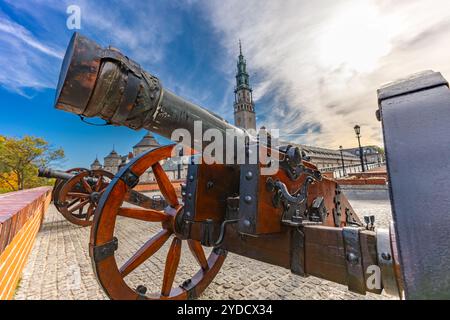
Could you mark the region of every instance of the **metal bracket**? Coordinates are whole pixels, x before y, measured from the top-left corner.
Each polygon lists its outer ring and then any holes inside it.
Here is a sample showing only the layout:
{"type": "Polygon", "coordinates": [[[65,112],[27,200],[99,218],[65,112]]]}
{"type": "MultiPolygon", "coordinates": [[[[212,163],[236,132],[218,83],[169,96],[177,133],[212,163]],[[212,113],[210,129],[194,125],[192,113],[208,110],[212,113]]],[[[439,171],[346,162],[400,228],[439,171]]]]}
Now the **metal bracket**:
{"type": "Polygon", "coordinates": [[[325,204],[324,197],[321,197],[321,196],[314,199],[311,206],[308,211],[308,217],[310,221],[323,223],[326,219],[327,215],[327,210],[325,204]]]}
{"type": "MultiPolygon", "coordinates": [[[[213,220],[209,219],[202,221],[195,221],[185,220],[184,223],[186,226],[184,230],[190,230],[193,224],[201,224],[201,233],[202,237],[201,241],[200,241],[202,245],[210,247],[219,247],[223,242],[225,238],[226,230],[227,225],[238,223],[240,219],[235,219],[227,220],[223,221],[220,225],[219,231],[219,235],[217,236],[217,240],[213,241],[214,235],[218,232],[215,232],[215,224],[213,220]]],[[[183,233],[184,236],[188,238],[190,233],[183,233]]]]}
{"type": "Polygon", "coordinates": [[[348,276],[347,281],[349,290],[361,294],[366,294],[366,288],[364,274],[364,268],[362,262],[362,257],[360,244],[359,237],[360,228],[348,227],[344,227],[342,233],[344,241],[345,253],[345,257],[347,265],[347,272],[348,276]]]}
{"type": "Polygon", "coordinates": [[[280,166],[286,173],[291,180],[294,181],[298,180],[302,174],[311,175],[315,180],[319,181],[322,180],[322,176],[319,170],[314,170],[307,167],[303,165],[302,160],[304,160],[304,152],[297,147],[289,146],[283,146],[278,149],[284,154],[284,159],[280,162],[280,166]]]}
{"type": "Polygon", "coordinates": [[[335,226],[336,227],[340,227],[341,215],[342,215],[341,202],[341,196],[342,192],[339,186],[336,186],[335,192],[335,196],[333,200],[335,205],[335,208],[333,208],[333,215],[335,226]]]}
{"type": "Polygon", "coordinates": [[[199,170],[199,164],[191,164],[188,166],[187,181],[185,191],[186,195],[185,196],[185,208],[184,210],[186,218],[184,219],[192,221],[195,219],[195,206],[197,189],[197,185],[199,170]]]}
{"type": "Polygon", "coordinates": [[[127,169],[120,177],[121,180],[131,189],[135,187],[139,182],[139,176],[138,176],[133,172],[129,169],[127,169]]]}
{"type": "Polygon", "coordinates": [[[395,274],[394,265],[394,256],[391,247],[389,231],[385,229],[377,229],[377,233],[376,237],[377,241],[377,248],[378,264],[381,270],[381,275],[383,287],[386,292],[391,295],[399,296],[400,294],[395,274]]]}
{"type": "Polygon", "coordinates": [[[258,213],[258,199],[259,191],[258,193],[259,177],[259,166],[256,164],[243,164],[240,169],[240,188],[239,211],[239,216],[240,220],[238,223],[238,232],[246,234],[255,234],[256,230],[258,213]]]}
{"type": "Polygon", "coordinates": [[[301,276],[305,277],[309,276],[305,272],[305,234],[301,228],[296,228],[291,230],[291,242],[290,249],[291,247],[290,258],[290,268],[292,273],[301,276]]]}
{"type": "Polygon", "coordinates": [[[118,240],[115,236],[111,241],[99,246],[93,246],[93,251],[92,249],[93,254],[93,258],[95,262],[99,262],[113,255],[114,255],[114,253],[118,248],[118,240]]]}

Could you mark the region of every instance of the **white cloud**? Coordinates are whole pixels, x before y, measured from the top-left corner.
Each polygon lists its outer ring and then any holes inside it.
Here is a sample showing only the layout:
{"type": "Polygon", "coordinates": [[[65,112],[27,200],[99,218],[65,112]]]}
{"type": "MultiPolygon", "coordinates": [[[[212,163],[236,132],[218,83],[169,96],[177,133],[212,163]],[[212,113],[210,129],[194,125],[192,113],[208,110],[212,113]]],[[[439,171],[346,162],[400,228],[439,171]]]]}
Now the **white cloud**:
{"type": "Polygon", "coordinates": [[[355,144],[353,129],[355,122],[362,125],[364,143],[381,143],[381,126],[374,116],[377,107],[376,90],[382,84],[424,69],[434,69],[450,76],[449,57],[449,47],[450,25],[445,21],[450,21],[450,6],[447,0],[427,1],[423,0],[403,1],[348,0],[342,1],[320,0],[314,2],[293,0],[277,1],[247,0],[205,1],[206,10],[222,44],[229,52],[230,60],[234,61],[237,39],[242,39],[250,70],[257,74],[253,81],[258,98],[267,95],[275,95],[275,106],[257,105],[258,112],[271,112],[268,122],[258,124],[281,129],[281,134],[308,131],[307,135],[299,136],[302,142],[322,145],[335,148],[340,145],[351,146],[355,144]],[[310,129],[320,127],[320,132],[310,129]]]}
{"type": "Polygon", "coordinates": [[[61,51],[57,50],[46,45],[33,38],[30,32],[22,26],[14,22],[9,20],[5,17],[0,17],[0,32],[6,33],[11,35],[22,41],[25,44],[47,55],[57,58],[62,59],[64,55],[61,51]]]}
{"type": "Polygon", "coordinates": [[[0,73],[0,84],[6,88],[28,97],[27,89],[32,88],[38,90],[53,87],[55,82],[54,75],[57,71],[54,61],[58,61],[62,59],[63,55],[62,51],[46,44],[38,40],[25,28],[17,23],[12,21],[5,15],[0,13],[0,66],[2,70],[0,73]]]}

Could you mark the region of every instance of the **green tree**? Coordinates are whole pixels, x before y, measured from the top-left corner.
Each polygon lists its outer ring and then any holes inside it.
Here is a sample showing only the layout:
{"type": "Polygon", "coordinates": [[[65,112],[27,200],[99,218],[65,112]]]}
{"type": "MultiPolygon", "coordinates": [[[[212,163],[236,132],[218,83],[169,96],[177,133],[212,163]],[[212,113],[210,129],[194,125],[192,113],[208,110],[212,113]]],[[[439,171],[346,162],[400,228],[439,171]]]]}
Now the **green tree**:
{"type": "Polygon", "coordinates": [[[55,149],[46,141],[42,138],[30,136],[26,136],[20,139],[12,137],[0,136],[0,182],[7,185],[12,191],[21,190],[47,184],[49,182],[44,179],[38,179],[37,173],[39,166],[47,166],[64,158],[64,151],[61,149],[55,149]]]}

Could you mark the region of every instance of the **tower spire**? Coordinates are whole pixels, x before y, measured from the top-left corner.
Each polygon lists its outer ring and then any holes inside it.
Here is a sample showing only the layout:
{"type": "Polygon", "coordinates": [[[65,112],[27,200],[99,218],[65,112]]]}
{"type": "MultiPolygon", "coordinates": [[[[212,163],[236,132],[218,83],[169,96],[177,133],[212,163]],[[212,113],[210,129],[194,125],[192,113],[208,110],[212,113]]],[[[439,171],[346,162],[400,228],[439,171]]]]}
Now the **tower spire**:
{"type": "Polygon", "coordinates": [[[246,61],[242,53],[242,43],[239,38],[239,55],[237,63],[236,83],[235,92],[234,114],[235,120],[235,125],[242,128],[247,129],[256,129],[256,119],[253,100],[252,93],[252,89],[250,85],[249,79],[249,75],[247,69],[246,61]]]}

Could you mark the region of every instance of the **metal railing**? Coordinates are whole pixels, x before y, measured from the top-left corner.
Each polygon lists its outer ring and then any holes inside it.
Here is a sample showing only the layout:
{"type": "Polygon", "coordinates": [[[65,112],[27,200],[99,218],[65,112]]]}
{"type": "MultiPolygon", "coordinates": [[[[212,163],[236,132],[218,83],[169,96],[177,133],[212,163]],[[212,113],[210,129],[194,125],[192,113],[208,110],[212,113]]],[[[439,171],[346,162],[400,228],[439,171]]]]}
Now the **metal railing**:
{"type": "MultiPolygon", "coordinates": [[[[336,179],[345,177],[352,173],[358,173],[362,172],[362,168],[360,164],[356,164],[358,165],[345,166],[343,169],[342,166],[338,167],[334,167],[324,168],[321,169],[322,172],[333,172],[333,177],[336,179]]],[[[375,162],[377,163],[373,163],[365,164],[366,171],[381,167],[385,165],[385,162],[375,162]]]]}

